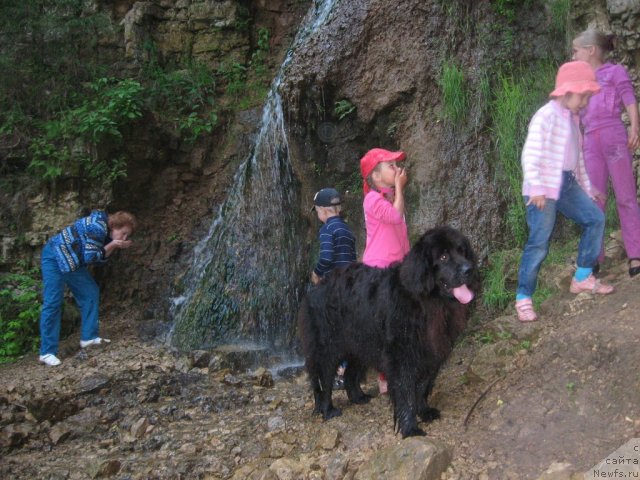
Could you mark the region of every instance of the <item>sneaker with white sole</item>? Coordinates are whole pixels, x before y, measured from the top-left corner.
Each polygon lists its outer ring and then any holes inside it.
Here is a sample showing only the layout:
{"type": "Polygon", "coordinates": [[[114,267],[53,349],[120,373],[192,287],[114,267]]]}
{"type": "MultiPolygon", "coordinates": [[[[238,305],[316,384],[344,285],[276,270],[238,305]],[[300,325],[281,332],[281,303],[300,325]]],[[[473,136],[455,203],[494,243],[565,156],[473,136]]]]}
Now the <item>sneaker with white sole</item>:
{"type": "Polygon", "coordinates": [[[39,356],[39,360],[40,362],[50,366],[57,366],[61,364],[62,363],[60,359],[58,359],[55,355],[51,354],[47,354],[45,355],[41,355],[39,356]]]}
{"type": "Polygon", "coordinates": [[[96,338],[89,340],[85,340],[87,341],[80,340],[80,346],[81,348],[85,348],[89,346],[104,344],[107,344],[111,342],[111,340],[105,338],[97,337],[96,338]]]}

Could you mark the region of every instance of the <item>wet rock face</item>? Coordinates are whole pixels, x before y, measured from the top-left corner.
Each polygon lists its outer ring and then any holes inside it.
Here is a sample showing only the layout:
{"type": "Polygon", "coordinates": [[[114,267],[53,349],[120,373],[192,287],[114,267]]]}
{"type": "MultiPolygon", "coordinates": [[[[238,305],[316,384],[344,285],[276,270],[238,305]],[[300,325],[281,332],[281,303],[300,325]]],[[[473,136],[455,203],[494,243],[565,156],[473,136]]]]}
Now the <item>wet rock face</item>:
{"type": "MultiPolygon", "coordinates": [[[[308,158],[314,159],[322,183],[331,178],[343,190],[360,190],[359,159],[366,150],[375,146],[406,151],[410,179],[407,194],[409,204],[407,218],[412,236],[417,236],[430,226],[447,223],[463,229],[480,243],[495,236],[501,221],[498,215],[500,208],[492,183],[488,142],[463,125],[453,129],[440,121],[441,95],[437,83],[442,62],[455,55],[447,52],[446,46],[451,20],[437,2],[392,2],[357,0],[338,3],[326,26],[320,30],[311,46],[303,52],[297,52],[287,75],[283,90],[294,126],[292,130],[304,154],[299,170],[308,172],[308,158]],[[353,112],[345,116],[337,114],[336,104],[344,99],[354,106],[353,112]]],[[[474,39],[469,39],[456,46],[459,61],[472,74],[479,66],[487,52],[466,52],[474,39]]],[[[466,117],[477,123],[477,108],[472,104],[466,117]]],[[[357,225],[361,215],[360,197],[353,206],[357,225]]],[[[480,6],[471,16],[491,14],[480,6]]]]}

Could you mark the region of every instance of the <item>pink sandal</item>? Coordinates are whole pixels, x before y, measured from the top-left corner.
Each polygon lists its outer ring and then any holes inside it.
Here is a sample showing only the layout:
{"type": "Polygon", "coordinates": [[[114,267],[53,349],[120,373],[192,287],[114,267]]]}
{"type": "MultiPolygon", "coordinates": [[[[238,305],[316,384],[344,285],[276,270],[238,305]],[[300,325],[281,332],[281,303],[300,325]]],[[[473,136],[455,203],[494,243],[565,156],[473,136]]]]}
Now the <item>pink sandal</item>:
{"type": "Polygon", "coordinates": [[[582,281],[577,281],[574,276],[572,280],[570,287],[570,292],[575,294],[583,292],[589,292],[593,294],[605,295],[608,294],[613,293],[615,289],[613,285],[606,284],[597,279],[591,274],[589,277],[582,281]]]}
{"type": "Polygon", "coordinates": [[[532,322],[537,320],[537,316],[533,307],[532,299],[530,298],[520,300],[516,301],[515,306],[517,313],[519,321],[524,322],[532,322]]]}

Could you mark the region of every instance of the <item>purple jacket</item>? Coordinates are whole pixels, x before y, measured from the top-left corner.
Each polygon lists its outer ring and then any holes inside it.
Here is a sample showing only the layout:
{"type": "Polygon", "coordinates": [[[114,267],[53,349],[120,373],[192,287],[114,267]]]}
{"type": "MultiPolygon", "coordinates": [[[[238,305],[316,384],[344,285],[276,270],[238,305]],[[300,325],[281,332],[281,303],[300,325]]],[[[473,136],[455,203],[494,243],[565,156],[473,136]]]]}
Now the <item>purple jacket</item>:
{"type": "Polygon", "coordinates": [[[631,80],[627,72],[622,65],[606,63],[596,70],[596,78],[601,87],[601,91],[592,96],[587,107],[581,113],[581,118],[586,133],[604,127],[622,125],[621,115],[626,105],[634,104],[636,101],[631,80]]]}

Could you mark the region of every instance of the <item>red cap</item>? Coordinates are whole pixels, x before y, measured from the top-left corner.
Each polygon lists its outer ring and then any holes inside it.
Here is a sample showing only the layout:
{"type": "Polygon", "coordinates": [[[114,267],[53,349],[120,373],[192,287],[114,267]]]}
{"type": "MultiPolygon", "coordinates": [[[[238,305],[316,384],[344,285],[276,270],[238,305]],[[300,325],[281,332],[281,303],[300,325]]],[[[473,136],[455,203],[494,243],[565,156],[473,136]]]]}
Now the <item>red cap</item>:
{"type": "Polygon", "coordinates": [[[360,168],[363,181],[363,189],[365,196],[370,190],[370,188],[366,181],[367,178],[373,170],[379,163],[384,161],[391,162],[401,161],[406,158],[406,154],[401,151],[394,152],[379,148],[373,148],[366,153],[360,160],[360,168]]]}

